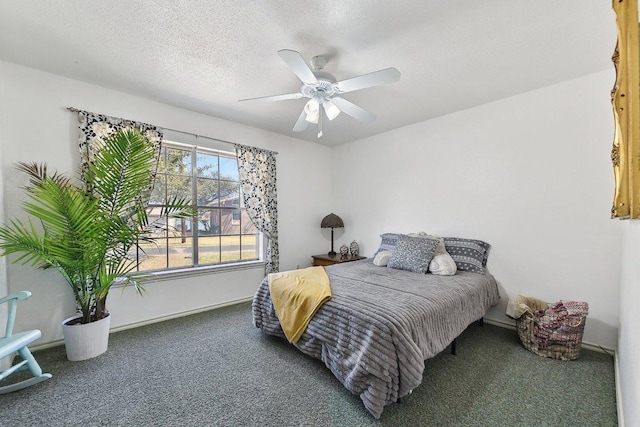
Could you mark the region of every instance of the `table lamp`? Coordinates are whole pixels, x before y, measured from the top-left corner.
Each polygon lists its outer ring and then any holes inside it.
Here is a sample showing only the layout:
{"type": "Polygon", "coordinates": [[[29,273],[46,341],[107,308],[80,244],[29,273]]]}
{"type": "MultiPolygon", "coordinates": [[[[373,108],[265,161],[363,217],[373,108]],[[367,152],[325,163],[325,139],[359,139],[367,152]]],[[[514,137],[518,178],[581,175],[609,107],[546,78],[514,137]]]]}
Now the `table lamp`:
{"type": "Polygon", "coordinates": [[[331,251],[327,254],[330,256],[335,256],[337,255],[334,249],[334,228],[340,228],[344,227],[343,220],[338,216],[332,213],[323,218],[321,224],[321,228],[331,228],[331,251]]]}

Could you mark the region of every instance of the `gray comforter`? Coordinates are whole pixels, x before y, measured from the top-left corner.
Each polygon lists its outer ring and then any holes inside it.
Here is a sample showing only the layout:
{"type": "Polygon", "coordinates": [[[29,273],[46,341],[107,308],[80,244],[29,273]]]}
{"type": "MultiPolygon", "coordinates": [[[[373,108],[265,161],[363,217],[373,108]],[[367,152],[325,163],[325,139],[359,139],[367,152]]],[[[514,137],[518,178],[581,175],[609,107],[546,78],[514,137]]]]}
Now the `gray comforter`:
{"type": "MultiPolygon", "coordinates": [[[[332,298],[320,308],[295,346],[308,355],[321,359],[346,388],[361,398],[366,408],[374,417],[379,418],[385,406],[406,395],[421,383],[425,359],[432,357],[447,347],[470,323],[483,317],[487,309],[498,302],[499,296],[497,285],[490,273],[483,274],[459,272],[454,276],[442,276],[415,273],[375,266],[370,259],[360,261],[338,264],[325,268],[331,282],[332,298]]],[[[253,318],[255,326],[270,334],[284,337],[269,294],[268,278],[264,278],[253,299],[253,318]]]]}

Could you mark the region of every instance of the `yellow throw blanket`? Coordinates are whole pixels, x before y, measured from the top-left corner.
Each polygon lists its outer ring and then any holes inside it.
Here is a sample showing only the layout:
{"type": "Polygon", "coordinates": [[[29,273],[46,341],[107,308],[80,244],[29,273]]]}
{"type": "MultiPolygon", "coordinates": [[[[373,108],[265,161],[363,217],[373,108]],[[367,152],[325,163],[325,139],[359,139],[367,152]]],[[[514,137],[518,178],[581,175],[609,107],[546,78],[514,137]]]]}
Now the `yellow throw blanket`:
{"type": "Polygon", "coordinates": [[[289,342],[295,344],[300,338],[306,329],[311,319],[323,303],[331,298],[330,281],[323,267],[314,267],[277,273],[272,273],[268,276],[271,299],[283,330],[289,342]]]}

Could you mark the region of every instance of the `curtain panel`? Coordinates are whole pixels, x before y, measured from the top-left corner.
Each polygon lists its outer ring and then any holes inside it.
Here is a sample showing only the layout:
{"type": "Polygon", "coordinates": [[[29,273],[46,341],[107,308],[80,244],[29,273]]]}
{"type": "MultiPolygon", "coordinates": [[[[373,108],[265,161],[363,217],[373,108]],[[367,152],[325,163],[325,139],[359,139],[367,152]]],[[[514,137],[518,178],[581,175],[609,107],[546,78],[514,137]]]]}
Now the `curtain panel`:
{"type": "MultiPolygon", "coordinates": [[[[78,111],[79,128],[80,132],[79,137],[79,148],[81,160],[81,168],[82,176],[84,176],[88,166],[92,162],[95,155],[104,144],[104,139],[123,129],[133,129],[137,130],[148,139],[155,149],[154,161],[155,159],[153,170],[149,172],[155,177],[162,145],[163,133],[156,126],[124,119],[83,111],[78,111]]],[[[153,188],[149,188],[149,196],[152,189],[153,188]]]]}
{"type": "Polygon", "coordinates": [[[279,271],[279,257],[277,211],[276,168],[276,161],[274,152],[253,147],[235,144],[240,180],[246,211],[256,228],[268,238],[265,270],[265,274],[279,271]]]}

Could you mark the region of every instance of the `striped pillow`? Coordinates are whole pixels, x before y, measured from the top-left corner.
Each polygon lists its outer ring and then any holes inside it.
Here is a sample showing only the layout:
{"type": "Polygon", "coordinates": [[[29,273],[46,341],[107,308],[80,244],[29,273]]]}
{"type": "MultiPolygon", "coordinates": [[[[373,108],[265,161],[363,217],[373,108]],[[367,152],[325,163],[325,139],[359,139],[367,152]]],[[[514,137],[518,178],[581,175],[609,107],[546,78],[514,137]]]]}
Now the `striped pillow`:
{"type": "Polygon", "coordinates": [[[451,256],[455,262],[458,270],[467,271],[483,274],[487,263],[490,246],[488,243],[478,240],[453,237],[444,237],[444,241],[446,250],[451,256]]]}

